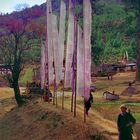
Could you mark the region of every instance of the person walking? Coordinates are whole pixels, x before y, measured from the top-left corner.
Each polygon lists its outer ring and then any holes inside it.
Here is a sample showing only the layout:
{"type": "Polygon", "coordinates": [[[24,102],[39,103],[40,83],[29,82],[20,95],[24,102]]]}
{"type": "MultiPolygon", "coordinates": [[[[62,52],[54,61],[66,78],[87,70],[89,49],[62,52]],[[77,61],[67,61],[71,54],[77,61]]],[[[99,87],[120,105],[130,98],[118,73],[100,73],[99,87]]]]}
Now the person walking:
{"type": "Polygon", "coordinates": [[[119,134],[119,140],[133,140],[132,137],[133,131],[132,126],[136,123],[136,119],[128,112],[127,111],[127,106],[124,104],[120,106],[121,113],[118,115],[117,123],[119,134]]]}
{"type": "Polygon", "coordinates": [[[90,90],[90,94],[89,92],[90,95],[89,99],[86,101],[85,102],[86,114],[88,117],[88,112],[90,108],[92,103],[93,103],[93,96],[90,90]]]}

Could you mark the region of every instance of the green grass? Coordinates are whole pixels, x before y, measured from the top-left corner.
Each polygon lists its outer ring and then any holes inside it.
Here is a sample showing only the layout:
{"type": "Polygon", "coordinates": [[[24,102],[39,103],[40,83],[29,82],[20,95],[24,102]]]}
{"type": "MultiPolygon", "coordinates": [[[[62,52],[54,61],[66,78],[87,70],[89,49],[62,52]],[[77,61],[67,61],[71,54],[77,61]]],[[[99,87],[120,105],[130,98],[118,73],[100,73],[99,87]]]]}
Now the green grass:
{"type": "Polygon", "coordinates": [[[25,72],[25,74],[21,77],[20,82],[20,83],[25,85],[27,82],[31,82],[32,80],[33,73],[33,69],[32,68],[28,68],[25,72]]]}
{"type": "MultiPolygon", "coordinates": [[[[102,117],[105,117],[103,118],[113,121],[117,122],[115,121],[117,121],[117,117],[120,111],[120,109],[119,108],[122,103],[125,103],[122,101],[108,102],[104,102],[100,101],[102,102],[96,102],[93,104],[92,105],[92,109],[95,110],[100,113],[102,117]]],[[[126,103],[128,107],[128,110],[129,108],[132,112],[132,113],[136,119],[138,123],[139,121],[140,123],[140,108],[139,110],[140,103],[126,103]]]]}
{"type": "Polygon", "coordinates": [[[140,123],[140,113],[133,113],[134,116],[138,123],[139,121],[140,123]]]}
{"type": "MultiPolygon", "coordinates": [[[[120,105],[124,103],[124,102],[122,101],[115,101],[113,102],[106,102],[94,103],[96,105],[102,105],[100,106],[104,105],[102,106],[107,105],[120,105]]],[[[125,102],[125,103],[127,106],[140,106],[140,103],[131,103],[125,102]]]]}

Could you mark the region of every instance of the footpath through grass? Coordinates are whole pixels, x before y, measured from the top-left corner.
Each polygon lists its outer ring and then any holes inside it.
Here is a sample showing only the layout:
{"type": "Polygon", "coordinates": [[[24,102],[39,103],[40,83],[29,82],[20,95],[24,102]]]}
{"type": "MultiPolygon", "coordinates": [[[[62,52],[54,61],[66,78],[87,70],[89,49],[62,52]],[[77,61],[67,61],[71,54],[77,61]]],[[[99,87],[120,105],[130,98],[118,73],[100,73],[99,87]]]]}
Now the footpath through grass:
{"type": "Polygon", "coordinates": [[[26,68],[25,74],[21,77],[20,82],[21,84],[25,86],[27,82],[31,82],[32,81],[33,73],[33,69],[32,68],[28,68],[27,70],[26,68]]]}

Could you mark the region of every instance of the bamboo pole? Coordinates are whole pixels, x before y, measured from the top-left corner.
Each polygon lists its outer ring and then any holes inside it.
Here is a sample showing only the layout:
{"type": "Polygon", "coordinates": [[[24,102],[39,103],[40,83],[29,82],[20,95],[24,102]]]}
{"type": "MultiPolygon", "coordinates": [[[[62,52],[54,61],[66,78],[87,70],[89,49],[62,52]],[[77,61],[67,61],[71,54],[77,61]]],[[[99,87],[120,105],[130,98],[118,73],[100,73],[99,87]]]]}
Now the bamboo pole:
{"type": "Polygon", "coordinates": [[[57,86],[55,82],[55,89],[56,101],[56,109],[58,107],[57,94],[57,86]]]}
{"type": "Polygon", "coordinates": [[[62,100],[62,110],[64,110],[64,86],[65,74],[65,69],[64,71],[64,78],[63,83],[63,87],[62,100]]]}
{"type": "MultiPolygon", "coordinates": [[[[54,88],[53,97],[53,105],[55,105],[55,86],[54,84],[54,88]]],[[[55,82],[54,81],[54,83],[55,83],[55,82]]]]}
{"type": "Polygon", "coordinates": [[[84,123],[86,123],[86,112],[85,103],[85,99],[83,99],[84,107],[84,123]]]}
{"type": "Polygon", "coordinates": [[[73,94],[72,92],[71,103],[71,112],[73,112],[73,94]]]}
{"type": "MultiPolygon", "coordinates": [[[[73,105],[74,91],[74,74],[72,71],[72,81],[71,86],[72,84],[72,90],[71,103],[71,112],[73,112],[73,105]]],[[[70,15],[70,8],[73,8],[71,7],[70,6],[72,3],[72,2],[73,1],[69,0],[69,13],[70,15]]],[[[70,67],[73,67],[73,63],[72,61],[72,66],[70,67]]],[[[73,71],[73,69],[71,70],[73,71]]]]}
{"type": "MultiPolygon", "coordinates": [[[[48,37],[47,32],[48,32],[46,27],[46,45],[45,50],[46,54],[45,63],[45,75],[46,83],[44,84],[47,84],[47,87],[49,91],[49,71],[48,58],[48,37]]],[[[46,21],[46,25],[49,25],[47,23],[47,19],[46,21]]],[[[46,8],[47,6],[47,0],[46,2],[46,8]]],[[[46,13],[46,18],[47,16],[47,11],[46,13]]]]}
{"type": "MultiPolygon", "coordinates": [[[[84,115],[84,123],[86,123],[86,108],[85,108],[85,52],[84,52],[84,98],[83,98],[83,104],[84,106],[83,107],[84,107],[84,114],[83,115],[84,115]]],[[[84,45],[85,45],[85,42],[84,42],[84,45]]],[[[84,41],[86,41],[84,40],[84,41]]],[[[84,3],[84,2],[83,2],[84,3]]],[[[84,35],[85,35],[85,34],[84,35]]],[[[85,46],[84,46],[85,47],[85,46]]]]}
{"type": "Polygon", "coordinates": [[[62,110],[64,110],[64,87],[63,85],[63,89],[62,98],[62,110]]]}
{"type": "Polygon", "coordinates": [[[74,80],[74,117],[76,117],[76,95],[77,97],[76,88],[77,90],[76,84],[77,70],[77,23],[78,25],[77,20],[78,17],[76,17],[76,0],[74,0],[74,36],[75,34],[74,41],[74,59],[73,66],[74,80]]]}

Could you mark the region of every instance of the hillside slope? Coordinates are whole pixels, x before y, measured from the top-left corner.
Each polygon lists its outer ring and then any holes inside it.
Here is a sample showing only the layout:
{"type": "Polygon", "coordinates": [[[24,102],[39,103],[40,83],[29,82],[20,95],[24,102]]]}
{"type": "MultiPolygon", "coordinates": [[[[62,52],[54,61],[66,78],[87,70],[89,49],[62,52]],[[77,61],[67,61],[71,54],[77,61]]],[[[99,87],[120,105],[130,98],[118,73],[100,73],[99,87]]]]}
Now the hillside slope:
{"type": "MultiPolygon", "coordinates": [[[[45,103],[40,100],[40,98],[34,98],[33,96],[29,98],[31,99],[32,98],[28,104],[20,108],[11,108],[4,113],[5,114],[0,114],[0,139],[5,140],[15,140],[19,139],[24,140],[32,140],[30,139],[39,140],[65,140],[66,138],[69,140],[78,140],[76,139],[85,140],[94,140],[98,139],[103,140],[107,140],[107,139],[111,140],[111,135],[113,135],[113,140],[115,140],[114,137],[114,132],[115,132],[112,126],[113,130],[105,129],[108,127],[102,127],[99,123],[100,117],[96,117],[96,113],[92,112],[90,117],[87,119],[87,123],[85,124],[81,116],[82,112],[82,109],[79,105],[77,111],[79,113],[76,118],[73,118],[73,114],[69,111],[69,104],[68,104],[64,107],[66,107],[64,111],[59,108],[57,108],[51,104],[45,103]]],[[[4,101],[2,104],[5,105],[4,101]]],[[[6,102],[9,100],[5,100],[6,102]]]]}

